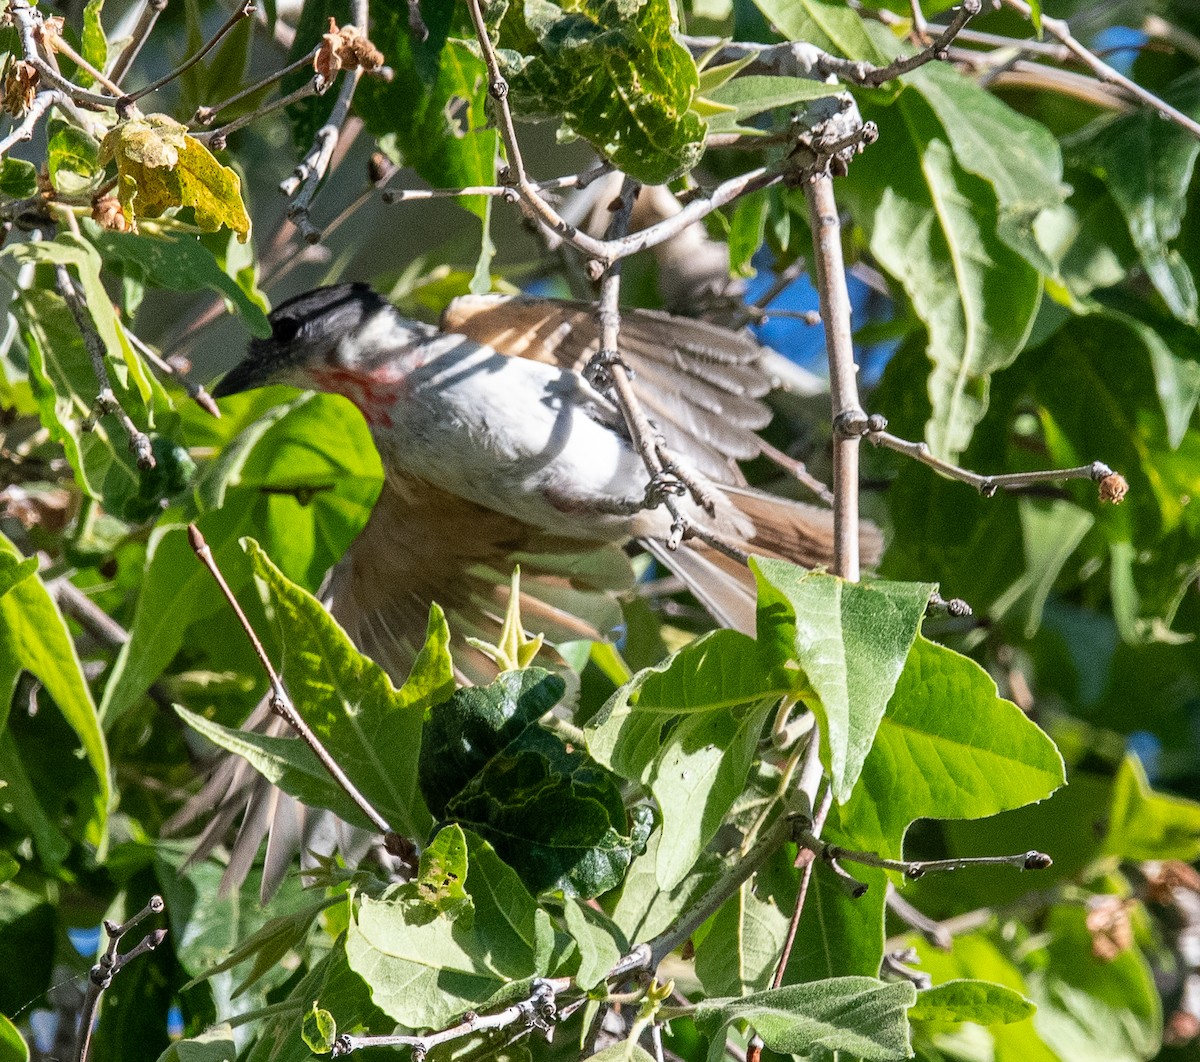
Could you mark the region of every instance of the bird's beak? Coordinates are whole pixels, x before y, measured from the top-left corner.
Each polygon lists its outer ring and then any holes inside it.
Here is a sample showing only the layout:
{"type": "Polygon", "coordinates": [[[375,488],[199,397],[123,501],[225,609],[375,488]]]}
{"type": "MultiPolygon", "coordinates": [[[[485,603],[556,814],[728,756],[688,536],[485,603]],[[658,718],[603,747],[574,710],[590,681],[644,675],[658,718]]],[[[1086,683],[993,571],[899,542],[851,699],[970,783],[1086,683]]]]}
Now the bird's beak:
{"type": "Polygon", "coordinates": [[[248,358],[232,369],[218,382],[212,393],[218,399],[237,394],[271,383],[275,374],[272,370],[276,367],[266,363],[248,358]]]}

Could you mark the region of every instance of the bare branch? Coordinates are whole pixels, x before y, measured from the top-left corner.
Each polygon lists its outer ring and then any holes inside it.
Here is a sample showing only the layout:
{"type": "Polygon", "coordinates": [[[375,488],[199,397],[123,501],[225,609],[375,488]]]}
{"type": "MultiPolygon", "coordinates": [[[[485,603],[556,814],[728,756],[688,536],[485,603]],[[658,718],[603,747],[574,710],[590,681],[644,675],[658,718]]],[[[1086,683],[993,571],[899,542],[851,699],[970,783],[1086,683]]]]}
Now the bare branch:
{"type": "Polygon", "coordinates": [[[114,978],[128,962],[156,948],[166,937],[167,929],[158,929],[147,935],[131,950],[122,954],[117,951],[120,940],[148,916],[160,913],[166,908],[161,896],[153,895],[144,908],[121,925],[105,920],[103,926],[110,940],[105,952],[91,969],[84,1001],[81,1011],[77,1062],[87,1062],[95,1018],[101,995],[109,986],[114,978]]]}
{"type": "Polygon", "coordinates": [[[814,246],[814,279],[818,292],[821,316],[825,323],[833,419],[833,476],[835,535],[835,573],[853,582],[859,578],[858,460],[860,432],[854,426],[867,421],[859,400],[850,323],[851,311],[841,244],[841,228],[830,176],[820,176],[806,187],[814,246]]]}
{"type": "MultiPolygon", "coordinates": [[[[1091,69],[1099,80],[1118,86],[1142,103],[1187,131],[1194,137],[1200,139],[1200,123],[1191,118],[1122,74],[1097,56],[1074,37],[1066,21],[1043,15],[1041,21],[1044,30],[1060,42],[1076,57],[1091,69]]],[[[1022,14],[1025,18],[1032,18],[1031,6],[1023,0],[1002,0],[1006,5],[1022,14]]]]}
{"type": "Polygon", "coordinates": [[[142,469],[152,469],[156,464],[149,438],[138,429],[116,398],[111,386],[106,363],[107,351],[104,341],[97,331],[86,303],[77,290],[66,265],[55,265],[56,286],[69,308],[80,332],[89,355],[99,388],[96,400],[97,410],[103,414],[112,414],[117,418],[128,439],[130,451],[134,453],[138,467],[142,469]]]}
{"type": "Polygon", "coordinates": [[[875,853],[848,849],[823,841],[809,829],[800,829],[796,836],[797,842],[812,851],[836,870],[841,861],[855,862],[861,865],[900,872],[912,881],[932,872],[942,872],[977,867],[1009,866],[1025,870],[1044,870],[1052,865],[1052,859],[1044,853],[1033,850],[1012,855],[971,857],[923,861],[910,861],[884,858],[875,853]]]}
{"type": "Polygon", "coordinates": [[[37,125],[47,111],[60,97],[59,90],[48,90],[37,94],[19,124],[14,127],[7,136],[0,140],[0,157],[4,156],[16,143],[30,140],[37,125]]]}
{"type": "Polygon", "coordinates": [[[9,0],[8,11],[12,16],[17,27],[24,59],[35,67],[43,81],[81,105],[108,109],[116,105],[118,99],[83,89],[67,80],[43,55],[36,40],[44,23],[42,13],[30,7],[27,0],[9,0]]]}
{"type": "Polygon", "coordinates": [[[238,24],[254,12],[254,0],[245,0],[218,29],[210,40],[203,45],[198,51],[162,77],[134,92],[126,95],[115,101],[118,113],[122,117],[127,116],[132,105],[138,100],[171,82],[198,63],[210,51],[238,24]]]}
{"type": "Polygon", "coordinates": [[[168,0],[144,0],[129,42],[113,64],[109,75],[113,82],[119,84],[128,72],[152,32],[159,17],[166,7],[168,0]]]}
{"type": "MultiPolygon", "coordinates": [[[[995,475],[980,475],[936,457],[924,442],[914,442],[897,437],[884,430],[872,430],[869,426],[864,433],[866,438],[873,443],[903,454],[930,467],[945,478],[974,486],[984,497],[992,497],[998,489],[1017,491],[1038,484],[1075,479],[1090,479],[1097,483],[1101,500],[1118,504],[1127,493],[1128,485],[1122,476],[1100,461],[1081,466],[1065,469],[1053,469],[995,475]]],[[[872,417],[869,421],[873,424],[883,418],[872,417]]]]}
{"type": "Polygon", "coordinates": [[[253,111],[234,119],[217,129],[206,132],[194,132],[189,134],[195,139],[216,150],[224,148],[228,137],[233,133],[251,124],[265,115],[286,107],[302,99],[323,94],[328,87],[323,76],[316,74],[302,86],[291,93],[266,103],[253,111]]]}
{"type": "Polygon", "coordinates": [[[137,335],[127,330],[126,335],[132,345],[156,368],[163,374],[176,380],[189,396],[208,413],[217,418],[221,417],[220,410],[211,396],[204,387],[188,379],[186,375],[178,370],[168,361],[164,359],[137,335]]]}
{"type": "Polygon", "coordinates": [[[306,55],[294,62],[263,78],[215,105],[198,107],[191,121],[198,125],[210,125],[217,114],[229,107],[297,71],[311,65],[320,48],[314,48],[306,55]]]}
{"type": "Polygon", "coordinates": [[[542,979],[534,980],[529,997],[494,1014],[482,1015],[471,1012],[458,1024],[443,1030],[423,1035],[356,1036],[344,1034],[336,1038],[330,1057],[342,1057],[356,1050],[369,1047],[410,1047],[413,1059],[422,1058],[435,1047],[482,1031],[518,1027],[522,1033],[537,1029],[548,1031],[559,1017],[556,1005],[557,993],[571,986],[570,978],[542,979]]]}

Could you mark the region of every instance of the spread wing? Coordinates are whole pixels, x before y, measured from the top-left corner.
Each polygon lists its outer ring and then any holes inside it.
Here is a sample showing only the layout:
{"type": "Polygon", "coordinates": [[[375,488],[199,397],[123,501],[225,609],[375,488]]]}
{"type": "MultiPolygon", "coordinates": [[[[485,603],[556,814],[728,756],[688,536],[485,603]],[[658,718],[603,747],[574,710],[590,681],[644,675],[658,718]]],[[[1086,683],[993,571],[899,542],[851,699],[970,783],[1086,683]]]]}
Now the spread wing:
{"type": "MultiPolygon", "coordinates": [[[[763,349],[748,337],[710,323],[649,310],[627,310],[622,313],[619,354],[634,373],[633,387],[645,411],[663,434],[670,448],[716,482],[738,484],[744,482],[734,462],[758,456],[761,444],[755,432],[769,422],[771,413],[762,399],[771,387],[770,375],[761,364],[763,349]]],[[[442,329],[465,335],[510,356],[528,358],[581,372],[600,347],[600,334],[593,307],[587,303],[519,297],[487,295],[457,298],[443,314],[442,329]]]]}

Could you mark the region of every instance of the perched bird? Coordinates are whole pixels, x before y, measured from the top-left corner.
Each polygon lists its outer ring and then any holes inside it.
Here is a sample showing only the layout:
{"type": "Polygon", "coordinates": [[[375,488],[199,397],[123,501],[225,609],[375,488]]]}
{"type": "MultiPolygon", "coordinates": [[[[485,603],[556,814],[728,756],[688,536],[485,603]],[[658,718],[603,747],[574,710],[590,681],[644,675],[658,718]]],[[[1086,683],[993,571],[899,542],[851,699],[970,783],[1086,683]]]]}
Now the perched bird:
{"type": "MultiPolygon", "coordinates": [[[[408,319],[365,284],[348,284],[311,291],[283,303],[271,315],[271,338],[251,341],[247,357],[221,380],[213,393],[218,398],[275,382],[341,394],[356,405],[368,422],[387,477],[368,524],[332,574],[327,590],[330,610],[362,650],[401,683],[422,644],[431,601],[445,608],[455,638],[454,659],[465,681],[486,679],[490,662],[458,640],[470,634],[491,640],[504,613],[513,563],[521,564],[522,614],[528,627],[554,641],[604,637],[620,622],[613,591],[629,586],[631,574],[624,547],[635,539],[681,580],[719,623],[753,633],[755,597],[753,576],[744,564],[695,537],[670,550],[671,517],[664,507],[644,508],[649,475],[612,397],[590,384],[583,371],[601,344],[592,308],[584,303],[494,296],[466,297],[451,303],[439,328],[408,319]]],[[[824,507],[775,497],[749,487],[736,464],[763,450],[757,433],[771,418],[762,398],[773,386],[765,351],[747,337],[702,321],[631,309],[622,315],[619,356],[632,373],[638,399],[678,462],[713,500],[710,512],[685,495],[677,499],[689,520],[734,551],[782,557],[810,568],[832,563],[832,513],[824,507]]],[[[245,874],[270,818],[280,819],[283,796],[250,810],[230,872],[245,874]]],[[[244,777],[209,780],[212,793],[249,788],[250,770],[240,763],[227,769],[244,777]]],[[[225,833],[238,809],[227,803],[205,833],[211,847],[225,833]]],[[[878,531],[866,525],[861,550],[868,565],[879,555],[878,531]]],[[[285,843],[268,846],[268,876],[281,875],[285,843]]]]}

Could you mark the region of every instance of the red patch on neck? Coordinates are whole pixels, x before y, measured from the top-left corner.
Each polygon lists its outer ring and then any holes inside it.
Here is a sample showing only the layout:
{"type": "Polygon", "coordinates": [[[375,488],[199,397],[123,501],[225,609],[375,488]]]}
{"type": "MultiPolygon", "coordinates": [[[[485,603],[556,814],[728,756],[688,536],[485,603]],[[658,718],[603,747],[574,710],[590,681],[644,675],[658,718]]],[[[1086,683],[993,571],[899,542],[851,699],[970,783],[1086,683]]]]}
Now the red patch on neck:
{"type": "Polygon", "coordinates": [[[338,367],[321,367],[308,370],[317,389],[345,396],[360,410],[370,425],[389,428],[393,426],[392,408],[403,391],[403,380],[383,368],[373,373],[338,367]]]}

